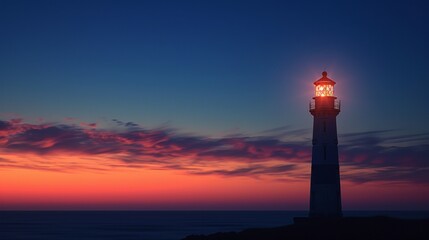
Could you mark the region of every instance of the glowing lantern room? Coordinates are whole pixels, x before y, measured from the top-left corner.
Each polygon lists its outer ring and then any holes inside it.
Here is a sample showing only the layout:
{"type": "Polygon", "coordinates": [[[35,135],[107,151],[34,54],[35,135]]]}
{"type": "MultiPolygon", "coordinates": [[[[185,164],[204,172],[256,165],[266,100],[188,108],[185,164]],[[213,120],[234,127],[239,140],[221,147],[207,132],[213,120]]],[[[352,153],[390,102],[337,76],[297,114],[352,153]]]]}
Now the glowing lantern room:
{"type": "Polygon", "coordinates": [[[327,72],[325,71],[323,72],[322,73],[322,78],[314,82],[315,88],[315,97],[323,97],[328,96],[333,97],[334,95],[334,85],[337,83],[331,79],[327,77],[327,72]]]}

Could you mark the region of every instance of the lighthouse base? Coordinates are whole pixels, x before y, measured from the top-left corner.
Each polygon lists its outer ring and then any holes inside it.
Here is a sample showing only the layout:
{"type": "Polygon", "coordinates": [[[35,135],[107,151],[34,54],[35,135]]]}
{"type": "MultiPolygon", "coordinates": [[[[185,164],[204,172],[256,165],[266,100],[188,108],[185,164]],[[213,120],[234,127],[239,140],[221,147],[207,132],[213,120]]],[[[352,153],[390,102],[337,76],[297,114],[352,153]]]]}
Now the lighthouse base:
{"type": "Polygon", "coordinates": [[[310,193],[310,208],[309,217],[324,218],[337,218],[342,216],[341,197],[340,188],[339,167],[337,164],[321,165],[314,165],[313,163],[312,168],[311,188],[310,193]]]}
{"type": "Polygon", "coordinates": [[[311,191],[311,197],[309,217],[326,217],[333,218],[342,216],[340,197],[339,186],[334,184],[313,184],[311,191]]]}

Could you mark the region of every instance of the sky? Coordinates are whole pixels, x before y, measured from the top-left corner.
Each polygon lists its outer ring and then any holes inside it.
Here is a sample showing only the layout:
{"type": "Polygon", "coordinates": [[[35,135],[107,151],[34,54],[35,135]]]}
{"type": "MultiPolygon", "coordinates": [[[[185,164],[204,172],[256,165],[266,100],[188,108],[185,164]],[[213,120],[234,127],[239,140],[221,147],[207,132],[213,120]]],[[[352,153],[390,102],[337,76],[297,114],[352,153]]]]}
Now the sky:
{"type": "Polygon", "coordinates": [[[423,1],[155,1],[16,1],[0,0],[0,210],[98,210],[102,209],[123,210],[308,210],[312,128],[312,117],[308,111],[308,103],[315,93],[313,84],[325,70],[335,82],[335,94],[341,101],[341,112],[337,119],[342,186],[343,208],[347,210],[429,210],[429,143],[427,93],[429,86],[428,56],[429,52],[429,4],[423,1]]]}

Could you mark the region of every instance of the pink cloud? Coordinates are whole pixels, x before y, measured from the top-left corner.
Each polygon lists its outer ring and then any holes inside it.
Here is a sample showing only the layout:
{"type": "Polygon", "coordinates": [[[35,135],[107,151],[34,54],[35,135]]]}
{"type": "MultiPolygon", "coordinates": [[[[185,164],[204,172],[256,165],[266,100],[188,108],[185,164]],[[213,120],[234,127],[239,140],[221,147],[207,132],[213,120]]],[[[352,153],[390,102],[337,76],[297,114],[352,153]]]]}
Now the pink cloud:
{"type": "MultiPolygon", "coordinates": [[[[11,161],[15,160],[5,158],[5,153],[12,154],[31,154],[48,157],[60,154],[66,154],[92,160],[94,164],[98,165],[102,168],[114,166],[131,167],[150,167],[158,169],[174,169],[186,171],[196,174],[215,174],[229,176],[249,176],[253,177],[285,174],[290,177],[301,178],[308,177],[311,157],[311,145],[304,137],[302,141],[296,141],[296,133],[291,134],[292,141],[287,141],[287,131],[281,134],[281,139],[278,138],[279,134],[272,136],[253,136],[227,137],[213,138],[180,134],[170,129],[145,129],[132,122],[113,121],[124,128],[120,130],[98,129],[96,123],[64,124],[28,124],[19,119],[14,119],[7,121],[0,121],[0,144],[2,148],[0,152],[6,160],[11,161]],[[109,161],[101,160],[100,156],[109,159],[109,161]]],[[[342,165],[346,166],[342,178],[358,182],[401,179],[407,181],[429,183],[428,163],[424,159],[429,153],[429,148],[425,146],[425,142],[402,148],[385,146],[391,138],[378,132],[341,135],[342,141],[340,147],[340,158],[342,165]],[[359,176],[353,173],[354,169],[365,170],[359,176]],[[371,141],[365,139],[370,137],[371,141]]],[[[61,168],[60,162],[52,162],[57,168],[61,168]]],[[[19,166],[21,162],[15,161],[14,166],[19,166]]]]}

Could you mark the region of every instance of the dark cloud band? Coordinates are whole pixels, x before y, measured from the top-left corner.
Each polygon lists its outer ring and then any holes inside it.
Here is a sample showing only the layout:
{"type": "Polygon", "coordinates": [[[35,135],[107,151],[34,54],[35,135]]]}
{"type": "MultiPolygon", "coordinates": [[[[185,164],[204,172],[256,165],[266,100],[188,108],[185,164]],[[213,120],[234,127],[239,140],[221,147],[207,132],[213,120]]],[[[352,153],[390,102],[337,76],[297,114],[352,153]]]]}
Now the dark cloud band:
{"type": "MultiPolygon", "coordinates": [[[[283,175],[298,178],[308,178],[311,148],[307,130],[294,130],[287,127],[276,128],[263,132],[264,136],[241,135],[219,138],[213,138],[183,134],[169,128],[153,129],[142,128],[138,124],[113,120],[119,126],[125,127],[120,131],[97,129],[95,124],[29,124],[16,120],[0,121],[0,145],[3,152],[19,154],[28,153],[43,156],[61,153],[90,156],[111,154],[117,163],[108,163],[109,167],[119,166],[136,168],[149,166],[158,169],[174,169],[196,174],[214,174],[228,176],[279,176],[283,175]],[[301,166],[305,166],[304,171],[301,166]]],[[[381,181],[403,181],[429,184],[429,163],[426,158],[429,154],[429,134],[403,135],[394,135],[395,131],[376,131],[340,135],[340,157],[343,179],[356,182],[381,181]]],[[[0,167],[26,167],[17,160],[8,159],[3,156],[0,167]]],[[[51,162],[49,167],[40,167],[40,169],[61,169],[61,162],[51,162]]],[[[102,166],[108,164],[103,161],[94,163],[102,166]]],[[[30,168],[38,168],[34,164],[30,168]]]]}

